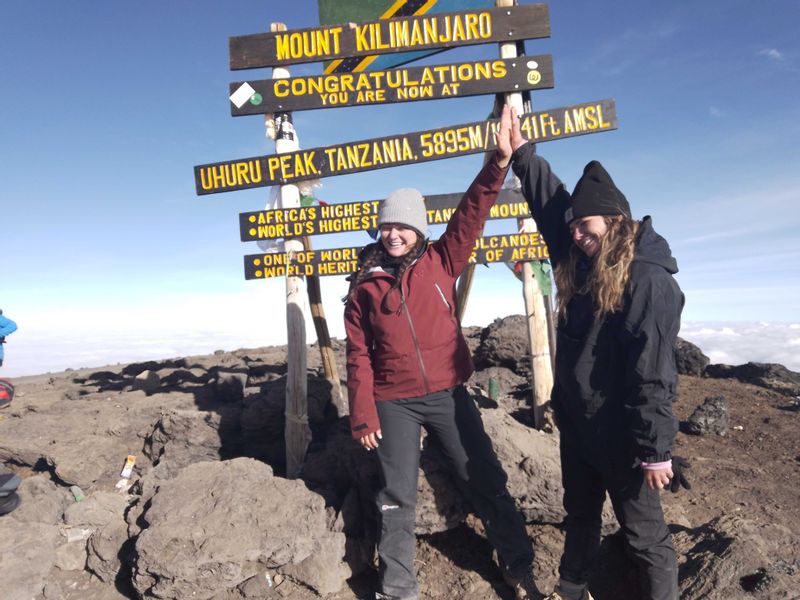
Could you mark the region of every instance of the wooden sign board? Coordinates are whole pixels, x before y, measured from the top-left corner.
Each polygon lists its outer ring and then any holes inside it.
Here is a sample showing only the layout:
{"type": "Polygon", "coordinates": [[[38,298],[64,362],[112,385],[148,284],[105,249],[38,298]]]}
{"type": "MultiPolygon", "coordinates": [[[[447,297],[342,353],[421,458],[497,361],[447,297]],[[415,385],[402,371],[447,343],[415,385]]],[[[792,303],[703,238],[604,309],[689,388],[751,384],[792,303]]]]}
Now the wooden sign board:
{"type": "MultiPolygon", "coordinates": [[[[363,247],[349,247],[333,249],[311,250],[290,254],[286,253],[269,253],[249,255],[244,256],[245,278],[249,280],[282,276],[306,276],[347,275],[355,271],[358,256],[363,247]]],[[[511,262],[520,261],[545,260],[549,258],[546,245],[540,233],[534,232],[481,237],[477,240],[470,258],[469,263],[511,262]]]]}
{"type": "MultiPolygon", "coordinates": [[[[194,170],[197,194],[201,195],[283,184],[305,180],[353,173],[490,151],[496,148],[494,135],[499,123],[499,118],[441,128],[274,155],[246,158],[195,166],[194,170]]],[[[617,129],[615,104],[612,98],[600,101],[580,104],[524,114],[520,117],[523,137],[536,143],[617,129]]]]}
{"type": "Polygon", "coordinates": [[[236,116],[362,105],[385,104],[424,100],[445,99],[485,94],[550,88],[554,86],[551,54],[518,58],[488,60],[419,67],[404,67],[390,70],[239,82],[230,83],[231,115],[236,116]]]}
{"type": "MultiPolygon", "coordinates": [[[[366,201],[240,213],[239,218],[241,241],[249,241],[297,237],[302,236],[360,231],[377,229],[377,214],[381,200],[366,201]]],[[[490,211],[489,219],[516,218],[529,218],[529,209],[527,203],[519,192],[506,189],[501,191],[497,201],[490,211]]],[[[464,194],[454,194],[428,195],[425,200],[429,224],[443,224],[447,222],[464,194]]]]}
{"type": "Polygon", "coordinates": [[[550,33],[548,13],[546,4],[531,4],[511,7],[441,13],[394,19],[377,20],[358,24],[350,24],[246,35],[229,38],[230,70],[283,66],[342,58],[445,48],[468,45],[549,37],[550,33]]]}

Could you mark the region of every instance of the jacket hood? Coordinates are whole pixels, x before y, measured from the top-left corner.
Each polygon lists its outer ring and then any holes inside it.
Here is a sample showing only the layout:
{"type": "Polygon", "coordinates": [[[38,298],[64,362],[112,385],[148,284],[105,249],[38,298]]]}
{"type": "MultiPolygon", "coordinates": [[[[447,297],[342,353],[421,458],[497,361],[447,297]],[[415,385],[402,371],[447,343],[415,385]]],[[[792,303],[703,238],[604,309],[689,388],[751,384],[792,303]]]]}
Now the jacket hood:
{"type": "Polygon", "coordinates": [[[634,261],[644,262],[659,265],[673,275],[678,272],[677,260],[672,256],[670,247],[667,241],[653,229],[651,216],[647,216],[642,219],[636,241],[634,261]]]}

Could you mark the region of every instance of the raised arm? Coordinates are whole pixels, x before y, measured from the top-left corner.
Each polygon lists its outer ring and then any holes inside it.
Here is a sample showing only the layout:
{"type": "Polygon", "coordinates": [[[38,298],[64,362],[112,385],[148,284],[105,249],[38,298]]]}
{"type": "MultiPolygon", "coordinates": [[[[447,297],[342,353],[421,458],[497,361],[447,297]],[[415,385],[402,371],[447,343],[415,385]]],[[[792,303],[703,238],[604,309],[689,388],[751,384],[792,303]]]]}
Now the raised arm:
{"type": "Polygon", "coordinates": [[[476,240],[480,236],[490,211],[496,200],[506,176],[512,153],[510,133],[511,125],[511,113],[508,106],[504,106],[498,131],[495,135],[497,149],[493,156],[480,171],[461,200],[458,207],[451,216],[445,232],[439,240],[432,245],[432,250],[440,254],[449,273],[454,277],[459,276],[468,262],[476,240]]]}
{"type": "Polygon", "coordinates": [[[560,179],[553,172],[548,162],[543,158],[536,154],[534,145],[523,138],[520,129],[520,123],[515,111],[511,110],[510,145],[513,150],[512,161],[512,169],[521,182],[522,191],[534,219],[547,244],[551,258],[555,264],[567,254],[571,241],[568,227],[564,220],[564,214],[569,206],[570,196],[560,179]]]}

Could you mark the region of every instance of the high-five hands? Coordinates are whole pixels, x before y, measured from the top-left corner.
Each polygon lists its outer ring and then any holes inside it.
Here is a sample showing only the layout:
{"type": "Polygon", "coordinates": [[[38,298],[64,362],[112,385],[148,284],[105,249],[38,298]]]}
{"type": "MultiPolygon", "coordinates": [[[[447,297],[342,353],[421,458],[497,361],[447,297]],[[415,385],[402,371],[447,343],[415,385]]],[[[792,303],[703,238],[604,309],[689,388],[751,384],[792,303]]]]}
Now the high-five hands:
{"type": "Polygon", "coordinates": [[[504,169],[510,161],[513,152],[527,142],[522,136],[520,126],[520,121],[516,109],[506,104],[503,108],[500,119],[499,127],[495,135],[495,140],[497,147],[497,163],[504,169]]]}
{"type": "Polygon", "coordinates": [[[494,133],[495,142],[497,147],[496,154],[497,163],[502,168],[507,167],[510,161],[513,150],[511,141],[512,137],[512,113],[510,108],[506,103],[502,110],[498,130],[494,133]]]}

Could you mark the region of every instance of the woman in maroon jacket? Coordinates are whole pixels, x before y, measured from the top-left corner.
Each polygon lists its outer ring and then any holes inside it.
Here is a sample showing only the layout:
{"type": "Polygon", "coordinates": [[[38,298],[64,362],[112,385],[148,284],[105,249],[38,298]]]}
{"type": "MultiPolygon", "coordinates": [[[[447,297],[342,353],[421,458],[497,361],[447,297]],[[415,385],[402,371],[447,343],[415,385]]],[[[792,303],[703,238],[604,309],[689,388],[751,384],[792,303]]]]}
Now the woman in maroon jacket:
{"type": "Polygon", "coordinates": [[[456,480],[483,521],[489,540],[498,551],[505,577],[520,600],[538,597],[531,574],[533,552],[522,518],[506,488],[507,477],[497,459],[476,408],[463,385],[475,369],[456,313],[455,282],[467,263],[507,172],[511,151],[509,140],[510,112],[504,108],[497,153],[480,172],[454,212],[442,237],[428,245],[425,203],[418,191],[408,188],[395,191],[383,202],[378,212],[379,241],[366,247],[359,258],[359,269],[353,277],[345,309],[348,387],[352,435],[366,450],[377,450],[383,483],[376,500],[381,520],[378,545],[381,587],[375,598],[398,600],[417,600],[418,588],[413,562],[416,544],[414,529],[421,427],[436,437],[453,467],[456,480]]]}

